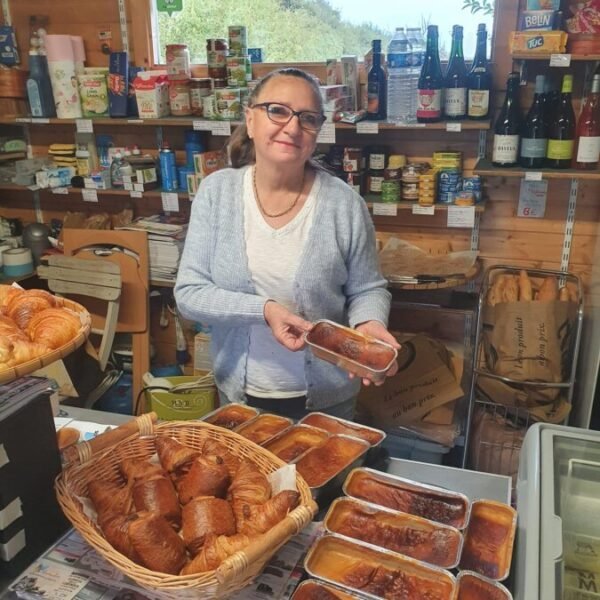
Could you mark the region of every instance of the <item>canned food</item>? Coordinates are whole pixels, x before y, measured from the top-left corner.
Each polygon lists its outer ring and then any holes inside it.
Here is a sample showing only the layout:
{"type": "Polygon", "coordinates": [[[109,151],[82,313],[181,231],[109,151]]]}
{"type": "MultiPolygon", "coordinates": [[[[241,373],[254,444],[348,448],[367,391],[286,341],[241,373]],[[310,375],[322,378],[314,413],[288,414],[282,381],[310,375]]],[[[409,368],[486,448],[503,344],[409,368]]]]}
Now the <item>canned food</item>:
{"type": "Polygon", "coordinates": [[[207,39],[207,56],[208,72],[209,76],[215,79],[227,79],[227,68],[226,61],[228,49],[227,40],[219,38],[215,39],[207,39]]]}
{"type": "Polygon", "coordinates": [[[384,148],[380,146],[376,146],[369,150],[368,167],[370,170],[383,171],[386,165],[386,152],[384,148]]]}
{"type": "Polygon", "coordinates": [[[190,79],[190,101],[193,115],[203,116],[203,106],[202,99],[212,93],[212,82],[210,78],[190,79]]]}
{"type": "Polygon", "coordinates": [[[245,58],[247,59],[246,66],[246,81],[247,83],[251,81],[252,81],[252,61],[250,55],[247,55],[245,58]]]}
{"type": "Polygon", "coordinates": [[[188,116],[192,114],[192,109],[190,95],[190,86],[188,81],[174,81],[170,82],[169,99],[172,116],[188,116]]]}
{"type": "Polygon", "coordinates": [[[368,177],[367,187],[368,193],[381,194],[382,190],[382,183],[384,182],[383,171],[370,170],[368,177]]]}
{"type": "Polygon", "coordinates": [[[381,201],[384,203],[394,203],[400,201],[400,182],[396,180],[384,180],[381,185],[381,201]]]}
{"type": "Polygon", "coordinates": [[[169,80],[187,80],[191,77],[190,66],[190,57],[187,45],[181,44],[171,44],[166,46],[167,75],[169,80]]]}
{"type": "Polygon", "coordinates": [[[401,168],[389,167],[384,170],[384,179],[392,181],[400,181],[402,176],[401,168]]]}
{"type": "Polygon", "coordinates": [[[246,26],[228,26],[229,48],[230,57],[237,56],[239,57],[247,55],[247,31],[246,26]]]}
{"type": "Polygon", "coordinates": [[[219,89],[215,90],[216,116],[226,120],[233,120],[241,118],[241,105],[240,92],[239,88],[227,88],[225,89],[219,89]]]}
{"type": "Polygon", "coordinates": [[[363,170],[364,166],[364,159],[362,151],[362,148],[350,147],[344,147],[343,164],[343,170],[346,172],[355,172],[363,170]]]}
{"type": "Polygon", "coordinates": [[[212,79],[213,89],[217,89],[217,88],[221,89],[227,87],[227,79],[226,77],[224,78],[216,78],[212,79]]]}
{"type": "Polygon", "coordinates": [[[243,87],[246,85],[246,63],[250,61],[247,57],[239,56],[230,56],[226,58],[227,64],[227,76],[228,86],[236,88],[243,87]]]}
{"type": "Polygon", "coordinates": [[[402,200],[418,200],[419,182],[419,173],[418,168],[414,165],[408,165],[403,169],[402,174],[401,186],[402,192],[402,200]]]}
{"type": "Polygon", "coordinates": [[[473,206],[475,202],[473,192],[467,191],[461,191],[456,194],[454,202],[457,206],[473,206]]]}
{"type": "Polygon", "coordinates": [[[208,119],[217,117],[216,116],[215,94],[211,94],[202,98],[203,116],[208,119]]]}

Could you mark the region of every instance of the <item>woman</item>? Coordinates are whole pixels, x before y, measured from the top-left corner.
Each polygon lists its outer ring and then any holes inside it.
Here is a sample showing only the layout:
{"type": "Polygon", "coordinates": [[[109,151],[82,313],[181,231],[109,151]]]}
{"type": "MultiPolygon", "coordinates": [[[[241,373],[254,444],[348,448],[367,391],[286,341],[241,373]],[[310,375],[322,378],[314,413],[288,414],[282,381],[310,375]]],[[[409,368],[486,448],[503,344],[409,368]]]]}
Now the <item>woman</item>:
{"type": "MultiPolygon", "coordinates": [[[[314,78],[301,70],[290,68],[271,72],[260,81],[250,96],[244,124],[232,136],[228,150],[233,168],[218,171],[203,180],[192,207],[190,225],[175,287],[176,302],[184,317],[212,325],[212,350],[215,378],[223,402],[241,402],[298,419],[313,409],[352,419],[359,382],[335,366],[313,357],[304,347],[303,334],[311,329],[313,320],[324,318],[351,326],[397,347],[397,342],[386,329],[391,299],[378,267],[374,231],[364,200],[343,182],[311,164],[319,130],[324,120],[320,90],[314,78]]],[[[396,364],[387,375],[396,373],[396,364]]]]}

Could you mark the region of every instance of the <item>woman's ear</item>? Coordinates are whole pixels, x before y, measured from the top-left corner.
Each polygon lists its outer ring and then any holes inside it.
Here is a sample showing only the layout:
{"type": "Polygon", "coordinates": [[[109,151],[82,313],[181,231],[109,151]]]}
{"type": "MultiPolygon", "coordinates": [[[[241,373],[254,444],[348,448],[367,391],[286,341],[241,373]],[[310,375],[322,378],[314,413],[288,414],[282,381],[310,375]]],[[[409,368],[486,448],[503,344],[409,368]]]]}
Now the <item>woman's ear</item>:
{"type": "Polygon", "coordinates": [[[250,107],[246,107],[245,110],[245,117],[247,132],[248,137],[251,139],[253,138],[253,112],[250,107]]]}

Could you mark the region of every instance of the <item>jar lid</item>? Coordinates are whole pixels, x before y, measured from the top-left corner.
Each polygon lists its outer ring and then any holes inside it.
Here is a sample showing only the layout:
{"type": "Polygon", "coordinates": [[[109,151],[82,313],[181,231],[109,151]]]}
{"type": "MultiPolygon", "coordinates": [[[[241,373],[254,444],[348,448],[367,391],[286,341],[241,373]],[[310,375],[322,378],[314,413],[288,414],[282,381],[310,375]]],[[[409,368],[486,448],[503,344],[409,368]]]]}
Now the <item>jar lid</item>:
{"type": "Polygon", "coordinates": [[[388,162],[388,169],[400,169],[406,165],[406,155],[390,155],[388,162]]]}
{"type": "Polygon", "coordinates": [[[171,49],[176,50],[187,49],[187,45],[183,44],[168,44],[167,46],[166,44],[166,49],[171,49]]]}

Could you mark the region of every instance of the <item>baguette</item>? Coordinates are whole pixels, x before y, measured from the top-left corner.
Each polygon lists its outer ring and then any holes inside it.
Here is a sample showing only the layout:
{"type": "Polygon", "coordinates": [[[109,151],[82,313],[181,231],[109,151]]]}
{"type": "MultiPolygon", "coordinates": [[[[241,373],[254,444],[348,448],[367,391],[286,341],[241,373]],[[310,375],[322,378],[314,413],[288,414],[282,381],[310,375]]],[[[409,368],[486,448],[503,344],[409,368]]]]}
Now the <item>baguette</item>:
{"type": "Polygon", "coordinates": [[[518,277],[509,275],[505,275],[505,280],[504,287],[502,293],[502,302],[517,302],[519,298],[519,290],[518,277]]]}
{"type": "Polygon", "coordinates": [[[519,301],[529,301],[533,300],[533,292],[530,278],[525,270],[521,270],[519,276],[519,301]]]}
{"type": "Polygon", "coordinates": [[[556,277],[551,276],[546,278],[545,278],[537,293],[536,299],[540,301],[553,301],[558,300],[559,296],[558,287],[558,283],[556,277]]]}
{"type": "Polygon", "coordinates": [[[499,273],[495,278],[493,283],[488,292],[487,301],[489,306],[494,306],[500,302],[502,302],[502,294],[503,292],[505,275],[499,273]]]}
{"type": "Polygon", "coordinates": [[[569,295],[569,291],[566,286],[563,286],[559,291],[559,300],[562,301],[569,301],[570,299],[569,295]]]}

